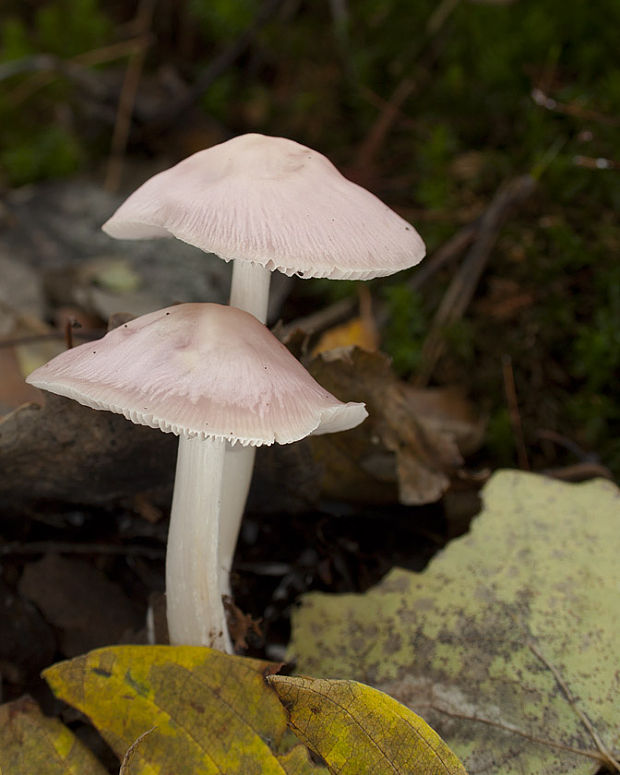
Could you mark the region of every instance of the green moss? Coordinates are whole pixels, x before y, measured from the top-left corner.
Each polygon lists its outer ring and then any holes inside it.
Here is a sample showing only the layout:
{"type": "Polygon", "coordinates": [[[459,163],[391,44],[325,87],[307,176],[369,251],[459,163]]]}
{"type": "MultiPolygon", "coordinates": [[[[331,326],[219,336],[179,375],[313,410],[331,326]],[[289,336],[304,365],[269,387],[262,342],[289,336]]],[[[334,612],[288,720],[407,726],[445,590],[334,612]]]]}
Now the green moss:
{"type": "Polygon", "coordinates": [[[24,23],[20,18],[9,16],[0,23],[0,61],[9,61],[18,59],[32,54],[35,50],[24,23]]]}
{"type": "Polygon", "coordinates": [[[48,126],[33,132],[21,142],[16,141],[0,152],[0,168],[10,183],[15,186],[23,185],[41,179],[66,176],[76,171],[82,162],[83,151],[77,138],[60,127],[48,126]]]}
{"type": "Polygon", "coordinates": [[[227,0],[191,0],[190,10],[193,16],[202,24],[206,34],[210,37],[219,38],[239,34],[252,22],[258,10],[259,4],[258,0],[238,0],[232,3],[227,0]]]}
{"type": "Polygon", "coordinates": [[[381,292],[389,312],[389,316],[383,334],[382,346],[391,355],[396,372],[402,375],[410,374],[415,371],[420,361],[422,344],[428,328],[428,321],[427,314],[424,309],[421,296],[404,284],[392,284],[384,287],[381,292]]]}
{"type": "Polygon", "coordinates": [[[69,57],[104,45],[111,35],[112,27],[110,20],[100,7],[98,0],[57,0],[38,9],[35,18],[35,36],[41,50],[63,57],[69,57]]]}

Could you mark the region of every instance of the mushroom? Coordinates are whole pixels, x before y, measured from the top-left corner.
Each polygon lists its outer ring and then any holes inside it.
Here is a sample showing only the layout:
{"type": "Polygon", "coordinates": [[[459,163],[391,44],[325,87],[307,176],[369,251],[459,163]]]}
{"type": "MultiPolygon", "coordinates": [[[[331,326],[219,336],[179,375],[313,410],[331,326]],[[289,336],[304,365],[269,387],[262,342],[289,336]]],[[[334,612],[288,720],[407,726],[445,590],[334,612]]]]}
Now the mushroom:
{"type": "MultiPolygon", "coordinates": [[[[425,254],[425,245],[413,226],[365,189],[345,178],[324,155],[289,139],[247,133],[197,153],[144,182],[101,228],[111,236],[120,239],[175,237],[233,263],[230,304],[253,314],[262,322],[266,321],[271,270],[302,277],[363,280],[389,275],[417,264],[425,254]]],[[[222,556],[225,569],[221,589],[225,591],[252,473],[255,449],[228,450],[224,474],[225,482],[223,508],[228,517],[222,520],[222,556]]]]}
{"type": "Polygon", "coordinates": [[[68,397],[90,407],[120,413],[133,422],[179,435],[179,446],[166,563],[167,612],[171,643],[191,645],[209,645],[232,652],[220,588],[219,567],[220,530],[219,526],[226,443],[253,446],[292,442],[309,435],[349,429],[368,416],[363,403],[342,403],[321,387],[268,329],[249,314],[233,307],[204,303],[181,304],[139,317],[109,332],[103,339],[68,350],[33,372],[26,381],[35,386],[68,397]]]}
{"type": "Polygon", "coordinates": [[[101,228],[111,236],[120,239],[140,239],[173,236],[234,263],[230,303],[255,315],[263,323],[266,319],[271,270],[304,277],[363,280],[389,275],[418,263],[426,253],[424,244],[414,227],[365,189],[345,178],[325,156],[292,140],[247,133],[197,153],[144,182],[101,228]]]}

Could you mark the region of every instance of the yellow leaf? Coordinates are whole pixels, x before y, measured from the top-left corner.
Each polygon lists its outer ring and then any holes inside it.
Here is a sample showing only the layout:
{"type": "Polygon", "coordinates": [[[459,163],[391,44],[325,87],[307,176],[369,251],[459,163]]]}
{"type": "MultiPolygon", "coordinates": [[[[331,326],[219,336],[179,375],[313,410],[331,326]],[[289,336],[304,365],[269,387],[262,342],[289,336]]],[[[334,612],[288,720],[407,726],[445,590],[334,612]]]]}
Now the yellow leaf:
{"type": "Polygon", "coordinates": [[[266,686],[264,676],[275,667],[267,662],[227,655],[211,649],[197,647],[137,646],[117,646],[98,650],[45,670],[44,676],[56,694],[86,714],[121,759],[130,746],[134,746],[123,770],[134,775],[212,775],[233,774],[248,775],[318,775],[326,770],[310,763],[304,751],[305,765],[298,752],[284,750],[283,737],[287,728],[286,713],[274,693],[266,686]]]}
{"type": "Polygon", "coordinates": [[[321,337],[312,351],[313,356],[323,352],[342,347],[356,346],[368,351],[376,351],[378,344],[378,336],[374,327],[360,316],[327,330],[321,337]]]}
{"type": "Polygon", "coordinates": [[[35,702],[28,697],[0,706],[0,775],[74,775],[106,775],[107,770],[97,762],[93,755],[59,720],[45,717],[39,710],[35,702]]]}
{"type": "Polygon", "coordinates": [[[354,681],[332,680],[303,677],[271,676],[267,680],[274,688],[289,713],[289,724],[297,736],[324,759],[331,772],[341,775],[359,775],[363,773],[394,775],[409,773],[417,775],[466,775],[462,764],[441,739],[421,718],[386,694],[354,681]]]}

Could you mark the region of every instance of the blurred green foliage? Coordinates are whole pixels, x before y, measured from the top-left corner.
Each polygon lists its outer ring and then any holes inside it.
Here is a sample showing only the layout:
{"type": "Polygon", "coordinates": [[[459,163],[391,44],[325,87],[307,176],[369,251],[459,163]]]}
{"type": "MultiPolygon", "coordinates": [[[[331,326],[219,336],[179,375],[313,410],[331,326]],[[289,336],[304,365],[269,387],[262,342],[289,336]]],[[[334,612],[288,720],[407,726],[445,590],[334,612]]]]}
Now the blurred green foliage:
{"type": "Polygon", "coordinates": [[[382,344],[386,351],[392,356],[394,368],[401,374],[409,374],[414,373],[420,362],[421,349],[428,326],[428,313],[419,294],[411,289],[407,285],[390,283],[383,286],[382,291],[382,296],[389,309],[389,315],[383,331],[382,344]]]}
{"type": "MultiPolygon", "coordinates": [[[[551,426],[598,452],[619,471],[620,278],[617,265],[620,237],[614,214],[620,207],[620,176],[617,169],[602,170],[577,164],[576,157],[618,159],[620,100],[620,4],[615,0],[514,0],[457,3],[442,21],[436,13],[447,6],[434,0],[355,0],[344,19],[332,19],[328,3],[285,4],[255,38],[245,54],[216,81],[200,100],[201,110],[231,133],[250,131],[289,136],[318,148],[345,168],[355,166],[356,154],[392,96],[407,85],[410,96],[397,106],[397,118],[385,142],[377,148],[369,178],[378,194],[415,221],[431,252],[459,227],[481,213],[502,180],[530,170],[541,180],[535,200],[505,227],[479,293],[490,293],[491,279],[510,278],[513,295],[528,294],[533,300],[514,315],[490,320],[474,306],[465,320],[445,331],[449,354],[434,377],[439,381],[461,381],[490,416],[489,454],[506,463],[511,439],[502,381],[501,355],[511,354],[528,442],[535,446],[537,429],[551,426]]],[[[68,174],[98,160],[109,145],[110,125],[94,126],[75,87],[60,75],[23,74],[4,79],[0,93],[0,182],[7,187],[68,174]]],[[[43,52],[68,59],[126,38],[136,6],[92,0],[41,0],[36,5],[6,0],[0,24],[0,66],[43,52]]],[[[145,80],[170,63],[189,82],[252,23],[263,4],[258,0],[193,0],[183,5],[164,0],[157,6],[145,80]]],[[[383,343],[403,377],[417,370],[424,335],[451,273],[447,270],[420,296],[395,277],[372,285],[389,312],[383,343]]],[[[317,302],[352,292],[349,284],[315,283],[317,302]]],[[[121,74],[126,61],[110,61],[109,70],[121,74]]],[[[142,151],[156,154],[161,144],[142,151]]]]}
{"type": "Polygon", "coordinates": [[[260,7],[258,0],[237,0],[233,3],[228,0],[190,0],[190,12],[201,25],[204,32],[208,38],[216,41],[240,34],[243,30],[251,24],[260,7]]]}

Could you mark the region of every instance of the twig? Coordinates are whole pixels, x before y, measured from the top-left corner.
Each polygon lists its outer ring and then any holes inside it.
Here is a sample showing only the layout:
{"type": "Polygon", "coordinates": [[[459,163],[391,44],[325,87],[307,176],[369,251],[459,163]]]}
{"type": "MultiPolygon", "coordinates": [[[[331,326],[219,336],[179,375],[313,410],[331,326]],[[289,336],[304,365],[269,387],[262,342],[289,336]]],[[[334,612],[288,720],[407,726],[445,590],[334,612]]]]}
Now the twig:
{"type": "Polygon", "coordinates": [[[530,734],[513,725],[503,722],[499,722],[476,715],[471,715],[451,710],[431,702],[430,707],[434,710],[450,717],[485,724],[519,736],[532,742],[546,746],[576,754],[604,763],[608,761],[602,754],[597,751],[577,748],[530,734]]]}
{"type": "Polygon", "coordinates": [[[0,81],[27,73],[47,74],[54,73],[66,76],[91,93],[100,94],[103,88],[101,81],[81,65],[71,61],[67,61],[53,55],[45,54],[37,54],[0,65],[0,81]]]}
{"type": "Polygon", "coordinates": [[[551,429],[542,428],[537,431],[538,438],[550,441],[555,444],[567,450],[579,460],[582,462],[595,463],[599,463],[600,459],[596,453],[589,452],[585,451],[582,447],[573,440],[551,429]]]}
{"type": "Polygon", "coordinates": [[[125,545],[90,543],[80,543],[49,541],[22,542],[11,542],[4,544],[0,544],[0,556],[18,556],[43,553],[74,554],[80,555],[87,554],[130,556],[141,556],[150,559],[161,559],[165,557],[165,549],[135,545],[125,545]]]}
{"type": "Polygon", "coordinates": [[[525,175],[513,179],[500,188],[482,217],[476,238],[446,292],[438,309],[422,349],[422,364],[415,381],[419,387],[427,384],[437,363],[445,348],[443,333],[444,328],[462,317],[473,297],[477,286],[508,213],[512,208],[526,200],[534,190],[536,184],[533,176],[525,175]]]}
{"type": "Polygon", "coordinates": [[[73,317],[69,317],[65,324],[64,332],[65,336],[65,341],[67,349],[72,349],[74,345],[74,341],[73,332],[74,328],[80,328],[81,324],[73,317]]]}
{"type": "MultiPolygon", "coordinates": [[[[0,340],[0,348],[14,347],[48,340],[63,339],[67,340],[65,331],[50,332],[52,333],[26,335],[19,337],[4,339],[0,340]]],[[[86,341],[92,341],[101,338],[105,333],[105,329],[92,329],[94,330],[76,331],[72,331],[72,339],[82,339],[86,341]]]]}
{"type": "Polygon", "coordinates": [[[544,655],[536,644],[530,640],[527,645],[532,652],[545,666],[552,674],[556,682],[564,694],[569,704],[593,740],[605,764],[620,773],[620,763],[603,742],[592,724],[584,712],[579,708],[575,699],[559,671],[544,655]]]}
{"type": "Polygon", "coordinates": [[[529,462],[523,433],[523,429],[520,414],[512,364],[512,358],[508,355],[502,355],[502,369],[505,393],[510,417],[510,421],[515,442],[517,453],[519,468],[523,470],[530,470],[529,462]]]}
{"type": "Polygon", "coordinates": [[[118,105],[104,187],[108,191],[113,192],[117,190],[120,183],[124,156],[131,127],[131,120],[138,88],[142,73],[149,40],[149,36],[156,0],[141,0],[136,16],[136,27],[141,45],[131,57],[127,66],[118,105]]]}
{"type": "Polygon", "coordinates": [[[412,290],[419,290],[439,272],[459,257],[464,250],[471,245],[478,233],[480,226],[480,217],[471,223],[463,227],[430,256],[413,272],[409,281],[409,285],[412,290]]]}
{"type": "Polygon", "coordinates": [[[285,325],[277,327],[274,332],[280,340],[285,341],[293,333],[298,329],[307,335],[319,333],[349,318],[355,310],[357,305],[358,301],[355,297],[349,297],[338,301],[307,316],[299,318],[285,325]]]}
{"type": "Polygon", "coordinates": [[[144,42],[136,39],[130,39],[82,53],[67,61],[52,55],[42,54],[22,58],[0,66],[0,81],[23,73],[34,73],[31,77],[23,81],[6,96],[12,107],[17,107],[39,89],[50,83],[59,75],[63,75],[73,81],[85,91],[101,100],[107,99],[111,96],[105,83],[94,74],[89,72],[88,68],[126,57],[136,52],[144,42]]]}
{"type": "Polygon", "coordinates": [[[442,0],[436,7],[427,22],[426,28],[427,34],[434,35],[438,33],[449,17],[455,10],[461,1],[462,0],[442,0]]]}
{"type": "Polygon", "coordinates": [[[620,120],[583,107],[577,103],[562,103],[548,96],[542,89],[536,87],[531,90],[531,99],[538,105],[550,111],[564,114],[587,120],[595,121],[610,126],[620,126],[620,120]]]}
{"type": "Polygon", "coordinates": [[[588,169],[601,170],[620,169],[620,163],[613,160],[602,157],[592,157],[580,155],[573,156],[573,163],[577,166],[588,169]]]}
{"type": "Polygon", "coordinates": [[[596,478],[604,478],[613,481],[614,477],[611,471],[606,467],[599,463],[591,462],[582,462],[558,468],[553,468],[542,470],[544,475],[563,481],[577,482],[581,482],[596,478]]]}
{"type": "Polygon", "coordinates": [[[389,98],[384,104],[384,108],[373,124],[359,148],[354,165],[356,170],[367,170],[372,164],[373,160],[399,115],[401,108],[409,97],[414,93],[417,84],[411,79],[407,77],[399,82],[389,98]]]}
{"type": "Polygon", "coordinates": [[[461,0],[443,0],[431,15],[428,20],[426,28],[426,36],[417,55],[421,58],[417,65],[417,76],[414,78],[407,76],[398,83],[389,98],[385,103],[382,111],[373,124],[359,148],[354,166],[358,173],[369,168],[399,115],[402,107],[421,85],[423,81],[422,73],[425,65],[428,77],[429,66],[436,57],[436,52],[431,45],[436,39],[450,16],[461,0]]]}
{"type": "Polygon", "coordinates": [[[119,775],[126,775],[128,772],[128,768],[136,755],[137,749],[141,742],[154,731],[158,727],[154,726],[152,728],[147,730],[138,737],[130,746],[127,750],[123,758],[119,772],[119,775]]]}

